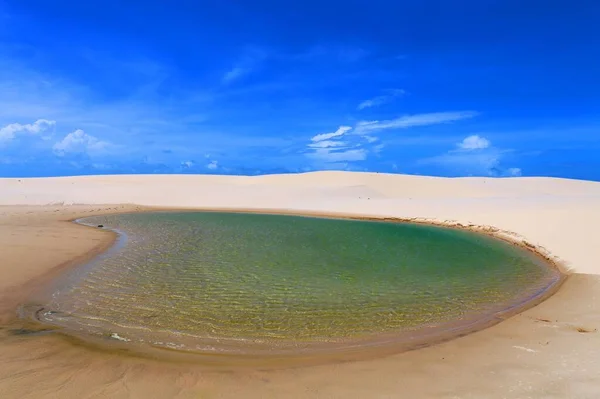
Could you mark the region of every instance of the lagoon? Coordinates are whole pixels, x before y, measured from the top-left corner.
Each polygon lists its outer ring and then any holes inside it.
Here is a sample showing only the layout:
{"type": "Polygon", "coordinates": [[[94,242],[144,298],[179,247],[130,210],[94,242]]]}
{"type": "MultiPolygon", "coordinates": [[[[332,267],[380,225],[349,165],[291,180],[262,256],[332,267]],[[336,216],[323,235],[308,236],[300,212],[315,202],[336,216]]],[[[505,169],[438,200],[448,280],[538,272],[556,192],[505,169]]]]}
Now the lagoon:
{"type": "Polygon", "coordinates": [[[88,217],[79,222],[93,226],[101,225],[119,232],[121,238],[114,248],[91,262],[64,275],[49,287],[35,313],[40,322],[79,337],[93,337],[120,342],[139,349],[160,348],[200,354],[278,355],[334,351],[370,345],[389,345],[419,336],[424,331],[458,327],[523,304],[539,296],[558,281],[560,273],[540,257],[501,240],[468,231],[418,224],[268,214],[178,211],[174,212],[149,212],[88,217]]]}

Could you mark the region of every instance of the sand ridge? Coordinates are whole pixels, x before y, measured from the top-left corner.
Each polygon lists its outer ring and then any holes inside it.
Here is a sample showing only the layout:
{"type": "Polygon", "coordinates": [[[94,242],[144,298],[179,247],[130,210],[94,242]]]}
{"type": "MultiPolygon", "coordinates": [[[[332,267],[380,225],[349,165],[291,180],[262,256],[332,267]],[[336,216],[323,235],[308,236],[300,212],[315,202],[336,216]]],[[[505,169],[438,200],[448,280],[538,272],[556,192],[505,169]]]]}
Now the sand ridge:
{"type": "Polygon", "coordinates": [[[562,179],[540,178],[496,179],[474,178],[451,179],[366,173],[320,172],[310,174],[249,177],[227,176],[100,176],[36,179],[0,179],[0,293],[1,305],[6,311],[51,270],[57,271],[68,259],[101,249],[107,238],[102,231],[69,224],[65,220],[92,214],[133,208],[97,204],[129,204],[174,208],[221,208],[271,209],[413,219],[488,228],[546,251],[552,258],[566,263],[573,273],[556,295],[541,304],[484,331],[421,350],[365,361],[288,370],[258,371],[232,374],[212,373],[189,366],[180,366],[87,351],[49,337],[14,336],[7,324],[1,333],[0,388],[3,397],[299,397],[382,397],[481,398],[525,397],[540,398],[596,398],[600,389],[600,334],[599,304],[600,282],[600,249],[595,232],[600,220],[600,183],[562,179]]]}

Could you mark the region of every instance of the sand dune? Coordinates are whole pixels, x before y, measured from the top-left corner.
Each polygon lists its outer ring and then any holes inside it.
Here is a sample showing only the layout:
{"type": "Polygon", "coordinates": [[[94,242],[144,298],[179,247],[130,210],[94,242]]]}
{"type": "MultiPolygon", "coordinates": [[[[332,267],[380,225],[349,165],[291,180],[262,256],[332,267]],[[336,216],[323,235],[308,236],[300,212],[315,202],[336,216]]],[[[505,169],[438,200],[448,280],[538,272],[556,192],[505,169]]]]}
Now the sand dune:
{"type": "Polygon", "coordinates": [[[172,175],[98,176],[27,179],[0,179],[0,314],[5,325],[0,343],[0,391],[3,397],[280,397],[375,398],[408,397],[454,398],[567,398],[596,398],[600,393],[600,317],[600,261],[597,228],[600,223],[600,183],[554,178],[513,178],[509,179],[465,178],[455,179],[370,173],[318,172],[304,174],[248,177],[172,175]],[[191,365],[181,366],[94,352],[48,337],[11,337],[9,324],[14,322],[14,307],[49,276],[70,265],[68,261],[105,247],[111,239],[103,232],[63,222],[70,218],[97,213],[130,210],[136,205],[176,208],[243,208],[417,219],[498,228],[507,236],[534,245],[567,265],[572,274],[557,294],[540,305],[491,328],[434,347],[362,362],[266,372],[258,371],[227,375],[211,373],[191,365]]]}
{"type": "Polygon", "coordinates": [[[585,249],[594,247],[595,237],[592,227],[600,223],[600,183],[565,179],[539,178],[492,179],[486,178],[441,178],[369,173],[316,172],[296,175],[275,175],[251,177],[230,176],[160,175],[93,176],[29,179],[0,179],[0,205],[17,205],[130,204],[166,207],[275,209],[389,217],[415,217],[439,220],[454,220],[464,224],[487,225],[517,233],[536,245],[544,246],[580,273],[598,273],[600,269],[590,258],[585,249]],[[564,240],[576,234],[578,240],[564,240]]]}
{"type": "MultiPolygon", "coordinates": [[[[491,197],[514,198],[548,196],[572,197],[600,195],[600,188],[597,182],[551,178],[511,178],[501,179],[479,178],[446,178],[369,173],[325,172],[314,172],[302,174],[253,176],[175,175],[132,175],[71,177],[24,179],[0,179],[3,194],[0,204],[45,204],[49,202],[74,201],[87,201],[84,203],[103,203],[114,198],[127,202],[134,196],[145,204],[172,206],[191,203],[189,198],[173,196],[156,198],[156,187],[174,188],[178,194],[192,195],[224,188],[254,194],[257,187],[269,190],[277,189],[280,196],[305,190],[308,194],[319,194],[321,190],[331,191],[359,187],[379,193],[379,197],[392,198],[487,198],[491,197]],[[104,189],[85,193],[90,189],[97,189],[99,184],[104,189]],[[153,200],[144,198],[149,195],[153,200]]],[[[207,201],[201,198],[194,198],[195,201],[207,201]]]]}

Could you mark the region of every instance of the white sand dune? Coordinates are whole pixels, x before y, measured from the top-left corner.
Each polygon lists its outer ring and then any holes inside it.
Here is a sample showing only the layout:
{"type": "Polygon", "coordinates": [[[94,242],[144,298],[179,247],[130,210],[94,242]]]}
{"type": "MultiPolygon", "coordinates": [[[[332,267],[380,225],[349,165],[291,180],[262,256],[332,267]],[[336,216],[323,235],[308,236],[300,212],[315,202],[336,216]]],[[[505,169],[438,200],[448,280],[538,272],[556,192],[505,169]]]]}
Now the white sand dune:
{"type": "Polygon", "coordinates": [[[125,359],[112,354],[88,353],[85,349],[53,342],[54,349],[43,348],[33,340],[7,339],[0,343],[0,391],[3,397],[121,397],[146,397],[399,398],[600,398],[600,333],[600,238],[600,183],[556,178],[458,178],[454,179],[369,173],[317,172],[304,174],[248,177],[232,176],[152,175],[95,176],[29,179],[0,179],[0,298],[6,308],[23,299],[27,284],[65,261],[101,245],[105,233],[58,221],[86,214],[131,208],[106,206],[110,204],[129,204],[158,207],[272,210],[418,219],[498,228],[517,241],[524,240],[566,264],[572,273],[558,293],[544,303],[486,330],[425,349],[362,362],[266,372],[255,371],[229,375],[213,374],[192,366],[170,365],[137,359],[125,359]]]}

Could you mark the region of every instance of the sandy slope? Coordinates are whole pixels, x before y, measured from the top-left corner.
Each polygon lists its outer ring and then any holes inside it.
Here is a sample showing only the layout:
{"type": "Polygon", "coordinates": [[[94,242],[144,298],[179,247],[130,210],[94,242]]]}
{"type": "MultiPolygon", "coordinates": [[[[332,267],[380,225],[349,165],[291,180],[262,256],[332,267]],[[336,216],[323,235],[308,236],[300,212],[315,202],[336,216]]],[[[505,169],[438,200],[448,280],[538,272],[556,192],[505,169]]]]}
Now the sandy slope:
{"type": "Polygon", "coordinates": [[[66,223],[65,218],[116,210],[99,204],[132,204],[169,207],[273,209],[394,217],[413,217],[495,227],[548,250],[554,256],[564,261],[575,272],[554,297],[534,308],[489,329],[430,348],[369,361],[280,371],[221,374],[209,373],[191,365],[173,365],[89,351],[50,337],[11,337],[7,328],[0,330],[0,391],[3,397],[166,397],[350,397],[529,398],[595,398],[600,396],[600,312],[600,237],[595,230],[600,223],[600,183],[548,178],[488,179],[478,178],[446,179],[430,177],[334,172],[318,173],[252,177],[190,176],[101,176],[42,179],[0,179],[0,222],[0,317],[9,324],[14,306],[62,264],[89,251],[102,249],[110,239],[102,232],[66,223]]]}

